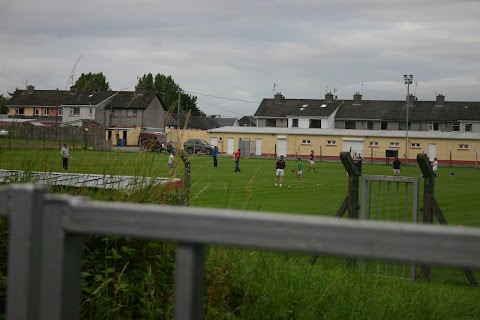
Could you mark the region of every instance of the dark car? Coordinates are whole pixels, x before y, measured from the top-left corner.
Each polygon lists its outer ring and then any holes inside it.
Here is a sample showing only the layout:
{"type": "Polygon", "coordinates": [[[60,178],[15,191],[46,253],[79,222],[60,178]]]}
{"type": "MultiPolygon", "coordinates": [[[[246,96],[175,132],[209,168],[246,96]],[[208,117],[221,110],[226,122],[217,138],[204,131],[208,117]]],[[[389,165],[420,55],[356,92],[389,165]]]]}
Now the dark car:
{"type": "Polygon", "coordinates": [[[168,141],[166,134],[157,132],[141,132],[139,136],[139,140],[138,144],[140,148],[154,151],[155,152],[163,152],[165,151],[169,153],[174,149],[171,141],[168,141]]]}
{"type": "Polygon", "coordinates": [[[184,144],[184,150],[189,154],[206,153],[204,154],[210,155],[215,147],[215,146],[212,145],[201,139],[188,139],[184,144]]]}

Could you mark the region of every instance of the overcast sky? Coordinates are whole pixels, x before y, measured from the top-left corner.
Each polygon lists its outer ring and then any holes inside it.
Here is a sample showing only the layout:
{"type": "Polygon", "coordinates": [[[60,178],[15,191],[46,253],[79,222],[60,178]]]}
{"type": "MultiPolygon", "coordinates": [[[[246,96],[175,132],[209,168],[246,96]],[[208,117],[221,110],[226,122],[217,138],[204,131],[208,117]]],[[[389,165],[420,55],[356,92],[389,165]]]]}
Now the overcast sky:
{"type": "Polygon", "coordinates": [[[437,93],[445,94],[446,100],[480,101],[480,1],[454,0],[338,0],[332,1],[310,0],[174,0],[85,0],[81,1],[59,0],[1,0],[0,5],[0,95],[25,87],[26,81],[37,89],[67,89],[82,73],[103,72],[113,90],[134,90],[137,78],[147,73],[171,75],[182,88],[198,97],[198,107],[208,115],[219,114],[225,117],[237,117],[254,114],[261,99],[273,97],[274,89],[288,98],[323,99],[326,91],[335,92],[339,99],[352,99],[354,92],[361,92],[366,100],[403,100],[408,92],[402,75],[413,74],[414,80],[409,92],[416,93],[419,100],[434,100],[437,93]]]}

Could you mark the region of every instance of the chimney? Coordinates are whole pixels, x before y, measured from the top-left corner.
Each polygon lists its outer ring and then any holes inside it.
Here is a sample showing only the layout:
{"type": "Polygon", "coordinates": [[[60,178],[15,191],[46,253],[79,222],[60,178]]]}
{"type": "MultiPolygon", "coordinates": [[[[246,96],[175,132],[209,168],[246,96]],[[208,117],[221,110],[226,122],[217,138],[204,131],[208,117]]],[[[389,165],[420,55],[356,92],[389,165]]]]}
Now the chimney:
{"type": "Polygon", "coordinates": [[[445,102],[445,96],[441,94],[438,94],[436,97],[436,106],[439,107],[443,107],[445,102]]]}
{"type": "Polygon", "coordinates": [[[281,103],[285,101],[285,97],[279,92],[275,94],[274,99],[274,103],[281,103]]]}
{"type": "Polygon", "coordinates": [[[333,98],[334,98],[333,94],[330,92],[329,92],[325,94],[325,102],[333,102],[333,98]]]}
{"type": "Polygon", "coordinates": [[[137,86],[135,88],[135,92],[136,94],[141,96],[142,95],[145,93],[145,89],[143,87],[137,86]]]}
{"type": "Polygon", "coordinates": [[[27,93],[30,94],[31,94],[35,91],[35,87],[32,85],[27,85],[26,90],[27,88],[27,93]]]}
{"type": "Polygon", "coordinates": [[[71,86],[70,89],[70,94],[74,94],[77,93],[77,88],[75,86],[71,86]]]}
{"type": "Polygon", "coordinates": [[[407,104],[408,106],[412,106],[414,105],[415,97],[414,95],[410,94],[407,98],[407,104]]]}
{"type": "Polygon", "coordinates": [[[356,92],[353,98],[353,105],[361,105],[362,103],[362,95],[360,93],[356,92]]]}

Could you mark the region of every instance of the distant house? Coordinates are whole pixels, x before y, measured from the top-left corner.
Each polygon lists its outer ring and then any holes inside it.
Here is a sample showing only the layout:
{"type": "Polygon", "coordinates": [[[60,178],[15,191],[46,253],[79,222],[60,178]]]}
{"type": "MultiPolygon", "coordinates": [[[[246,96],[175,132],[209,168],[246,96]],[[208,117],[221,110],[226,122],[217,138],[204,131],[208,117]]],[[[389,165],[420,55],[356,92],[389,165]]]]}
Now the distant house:
{"type": "Polygon", "coordinates": [[[69,91],[57,90],[35,90],[34,86],[28,84],[26,90],[22,90],[16,89],[6,106],[8,109],[8,118],[25,119],[33,119],[45,125],[56,125],[62,122],[62,110],[60,106],[68,92],[69,91]]]}
{"type": "Polygon", "coordinates": [[[187,129],[202,130],[206,130],[220,127],[220,125],[217,121],[217,118],[212,118],[204,116],[206,115],[193,116],[186,112],[180,112],[180,121],[178,121],[178,113],[172,113],[169,118],[167,122],[166,127],[172,129],[187,129]]]}
{"type": "Polygon", "coordinates": [[[418,101],[412,94],[404,101],[370,100],[362,100],[362,95],[358,93],[354,95],[353,100],[339,100],[330,93],[325,94],[325,99],[287,99],[278,92],[273,99],[263,99],[255,114],[258,127],[298,128],[352,129],[361,130],[407,130],[407,103],[408,105],[408,130],[417,131],[464,132],[480,132],[480,102],[445,101],[444,95],[437,95],[436,101],[418,101]]]}
{"type": "Polygon", "coordinates": [[[246,126],[247,127],[256,127],[256,119],[252,116],[245,116],[238,120],[238,125],[242,127],[246,126]]]}
{"type": "Polygon", "coordinates": [[[218,123],[220,127],[229,126],[239,126],[238,119],[236,118],[228,118],[218,117],[214,118],[217,123],[218,123]]]}
{"type": "Polygon", "coordinates": [[[257,121],[257,127],[301,128],[334,128],[334,117],[337,110],[342,103],[342,101],[335,100],[332,94],[327,94],[324,100],[312,99],[286,99],[281,93],[277,93],[273,99],[263,99],[254,116],[257,121]]]}

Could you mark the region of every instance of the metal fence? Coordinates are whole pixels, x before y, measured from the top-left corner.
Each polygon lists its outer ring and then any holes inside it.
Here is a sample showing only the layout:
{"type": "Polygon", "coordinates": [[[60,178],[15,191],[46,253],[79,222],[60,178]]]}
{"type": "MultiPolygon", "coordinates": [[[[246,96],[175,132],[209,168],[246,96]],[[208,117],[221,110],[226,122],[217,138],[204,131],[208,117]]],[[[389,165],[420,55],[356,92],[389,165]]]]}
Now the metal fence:
{"type": "Polygon", "coordinates": [[[132,204],[92,201],[77,197],[50,194],[44,186],[25,184],[4,186],[0,190],[0,215],[9,217],[10,230],[8,265],[7,319],[13,320],[36,319],[50,320],[63,319],[80,319],[80,305],[81,237],[86,234],[118,235],[136,238],[166,240],[177,242],[175,294],[175,319],[201,319],[203,315],[203,296],[204,248],[208,245],[218,245],[269,250],[340,256],[389,259],[459,267],[480,268],[480,229],[469,228],[353,220],[328,217],[319,217],[213,209],[132,204]],[[387,240],[379,244],[378,238],[387,240]]]}

